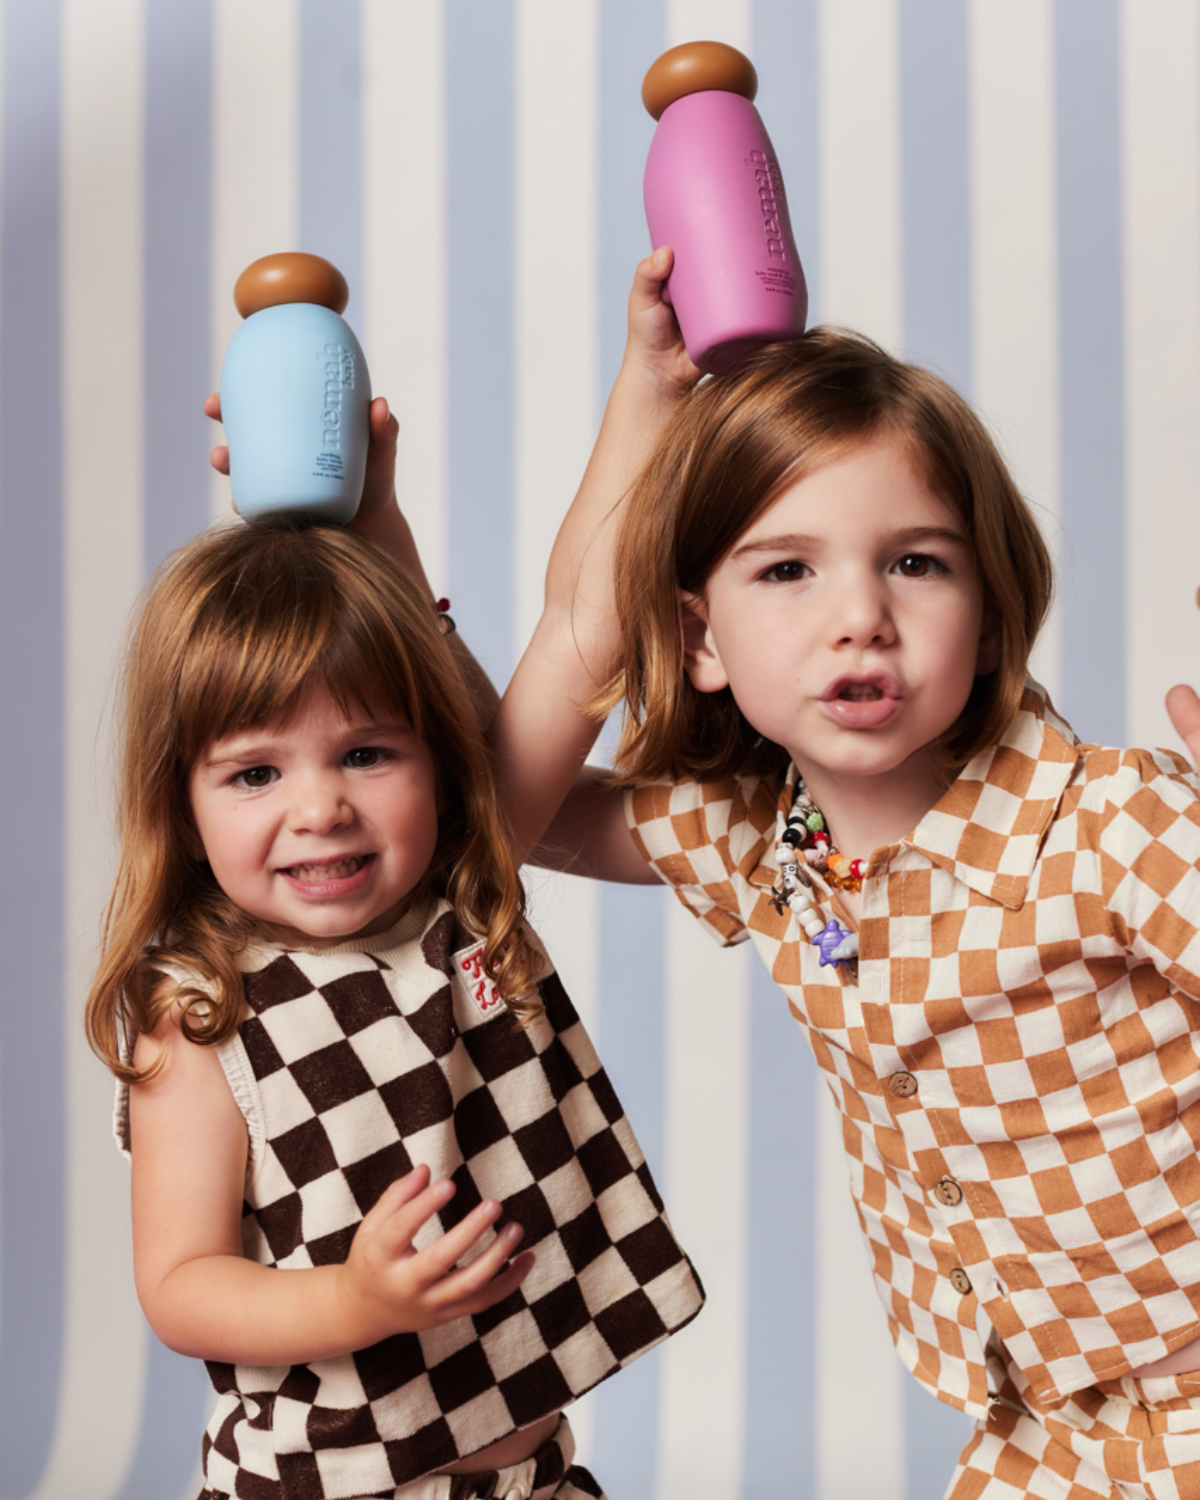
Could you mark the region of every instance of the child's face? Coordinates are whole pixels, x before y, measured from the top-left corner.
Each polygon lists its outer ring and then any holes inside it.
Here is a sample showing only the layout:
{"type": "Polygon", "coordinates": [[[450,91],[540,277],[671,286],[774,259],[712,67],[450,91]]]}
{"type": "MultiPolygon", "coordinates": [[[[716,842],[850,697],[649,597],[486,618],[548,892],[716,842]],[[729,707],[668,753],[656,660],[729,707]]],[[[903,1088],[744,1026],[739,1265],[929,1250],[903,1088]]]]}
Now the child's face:
{"type": "Polygon", "coordinates": [[[205,749],[190,774],[191,807],[203,852],[221,889],[243,910],[294,939],[332,941],[384,931],[400,917],[407,898],[431,864],[438,836],[436,781],[431,751],[402,717],[354,712],[349,719],[324,689],[309,694],[289,721],[219,738],[205,749]]]}
{"type": "Polygon", "coordinates": [[[998,632],[986,630],[983,591],[961,523],[915,468],[901,440],[889,435],[873,440],[795,483],[746,531],[709,580],[705,601],[693,601],[695,616],[685,620],[689,677],[701,692],[729,687],[746,718],[761,734],[787,748],[805,776],[876,777],[895,772],[957,720],[978,672],[993,670],[998,661],[998,632]]]}

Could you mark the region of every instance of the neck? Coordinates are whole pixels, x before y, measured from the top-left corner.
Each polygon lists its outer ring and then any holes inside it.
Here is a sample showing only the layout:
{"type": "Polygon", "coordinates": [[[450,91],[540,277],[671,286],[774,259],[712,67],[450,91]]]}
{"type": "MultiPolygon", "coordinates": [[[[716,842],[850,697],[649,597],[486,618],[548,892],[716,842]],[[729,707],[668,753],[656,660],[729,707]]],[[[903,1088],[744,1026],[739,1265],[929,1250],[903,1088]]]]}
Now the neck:
{"type": "Polygon", "coordinates": [[[922,751],[887,776],[863,777],[841,774],[820,766],[809,767],[800,756],[795,761],[811,798],[823,813],[834,847],[850,858],[866,858],[877,848],[894,843],[911,832],[945,792],[944,782],[934,771],[927,753],[922,751]]]}

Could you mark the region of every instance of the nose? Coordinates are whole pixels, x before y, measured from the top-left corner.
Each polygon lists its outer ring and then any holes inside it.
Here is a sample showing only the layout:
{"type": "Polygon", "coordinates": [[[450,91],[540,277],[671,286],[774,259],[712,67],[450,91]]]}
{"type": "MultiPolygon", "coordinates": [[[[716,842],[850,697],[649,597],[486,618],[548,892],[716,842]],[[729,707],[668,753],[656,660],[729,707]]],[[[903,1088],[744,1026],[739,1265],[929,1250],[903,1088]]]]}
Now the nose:
{"type": "Polygon", "coordinates": [[[886,580],[871,570],[863,569],[841,576],[831,591],[831,635],[838,646],[861,647],[890,644],[895,639],[895,624],[886,580]]]}
{"type": "Polygon", "coordinates": [[[293,779],[293,795],[289,806],[288,827],[291,832],[325,834],[353,822],[354,813],[343,778],[329,770],[316,770],[293,779]]]}

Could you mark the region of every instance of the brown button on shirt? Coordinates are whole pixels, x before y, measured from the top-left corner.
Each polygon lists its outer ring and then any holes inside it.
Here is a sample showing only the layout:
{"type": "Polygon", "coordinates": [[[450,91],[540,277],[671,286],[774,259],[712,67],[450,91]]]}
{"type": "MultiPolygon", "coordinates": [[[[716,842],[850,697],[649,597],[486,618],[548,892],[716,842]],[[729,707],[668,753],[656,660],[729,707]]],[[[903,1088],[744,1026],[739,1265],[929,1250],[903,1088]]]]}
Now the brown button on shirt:
{"type": "MultiPolygon", "coordinates": [[[[822,966],[791,913],[771,907],[775,842],[790,808],[796,774],[638,787],[626,799],[629,823],[640,850],[688,907],[723,944],[752,938],[812,1045],[842,1116],[855,1194],[879,1291],[903,1362],[937,1395],[978,1417],[987,1415],[987,1380],[975,1313],[979,1303],[1041,1399],[1052,1399],[1158,1358],[1200,1334],[1200,808],[1196,776],[1171,753],[1082,747],[1032,683],[1003,741],[971,762],[908,838],[873,852],[862,893],[858,973],[822,966]],[[962,1191],[955,1205],[933,1190],[947,1177],[962,1191]]],[[[830,895],[816,876],[816,892],[828,916],[830,895]]]]}

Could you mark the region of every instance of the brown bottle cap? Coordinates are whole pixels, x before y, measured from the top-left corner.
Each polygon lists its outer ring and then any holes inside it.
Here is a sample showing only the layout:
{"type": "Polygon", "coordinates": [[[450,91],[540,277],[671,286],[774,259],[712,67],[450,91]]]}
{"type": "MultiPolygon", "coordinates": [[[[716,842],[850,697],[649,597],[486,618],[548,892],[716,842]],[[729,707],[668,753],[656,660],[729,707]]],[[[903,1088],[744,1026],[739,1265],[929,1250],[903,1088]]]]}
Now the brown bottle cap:
{"type": "Polygon", "coordinates": [[[345,278],[331,263],[319,256],[298,252],[286,252],[261,257],[244,270],[234,285],[234,303],[244,318],[271,306],[293,303],[311,303],[326,307],[339,314],[345,309],[349,298],[349,289],[345,278]]]}
{"type": "Polygon", "coordinates": [[[707,90],[719,90],[739,94],[752,101],[757,94],[758,80],[753,64],[745,55],[733,47],[715,41],[694,41],[677,46],[664,53],[651,65],[643,80],[642,99],[646,109],[655,120],[659,119],[668,106],[684,96],[707,90]]]}

